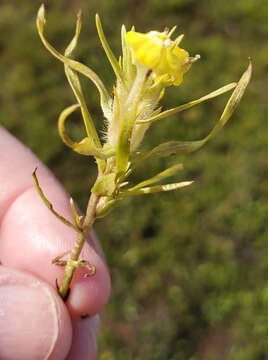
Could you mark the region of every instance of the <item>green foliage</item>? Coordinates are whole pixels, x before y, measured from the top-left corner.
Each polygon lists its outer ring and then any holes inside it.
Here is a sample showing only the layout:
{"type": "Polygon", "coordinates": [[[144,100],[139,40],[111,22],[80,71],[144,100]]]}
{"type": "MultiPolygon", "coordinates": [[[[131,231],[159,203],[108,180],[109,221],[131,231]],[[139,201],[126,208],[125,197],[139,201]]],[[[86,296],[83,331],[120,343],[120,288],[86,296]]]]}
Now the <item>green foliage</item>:
{"type": "MultiPolygon", "coordinates": [[[[74,33],[75,13],[81,6],[84,12],[84,24],[76,54],[76,58],[95,69],[110,90],[114,80],[112,72],[101,48],[94,25],[94,16],[97,11],[102,18],[104,30],[115,54],[119,56],[121,23],[125,23],[127,30],[134,23],[137,31],[158,30],[178,24],[179,32],[186,33],[182,46],[192,54],[201,53],[201,59],[186,76],[181,87],[168,90],[162,102],[165,108],[174,107],[198,98],[228,83],[238,80],[248,61],[248,56],[252,57],[254,69],[253,78],[245,97],[227,127],[200,151],[192,155],[152,160],[140,166],[132,180],[135,184],[155,175],[162,169],[183,162],[186,168],[171,179],[175,181],[195,180],[194,185],[182,191],[125,200],[112,214],[98,222],[96,228],[111,270],[113,289],[111,300],[104,312],[100,340],[100,360],[226,360],[257,360],[268,358],[267,334],[268,330],[268,292],[267,288],[268,218],[268,159],[267,154],[268,126],[264,115],[267,111],[267,57],[268,11],[266,0],[237,0],[230,3],[219,0],[199,2],[191,1],[153,0],[128,2],[103,0],[92,2],[62,0],[50,3],[46,37],[63,53],[74,33]]],[[[83,208],[96,171],[94,162],[73,153],[62,144],[57,134],[57,117],[62,109],[74,102],[73,96],[67,85],[62,64],[57,61],[42,47],[35,28],[35,16],[39,5],[31,0],[15,1],[0,4],[0,68],[1,76],[0,99],[0,121],[5,126],[48,164],[83,208]]],[[[147,149],[169,140],[200,140],[209,132],[222,112],[227,97],[223,96],[156,123],[146,136],[147,149]]],[[[102,130],[102,115],[98,106],[98,94],[90,83],[81,78],[87,104],[98,129],[102,130]]],[[[77,140],[84,137],[83,126],[77,112],[72,115],[71,126],[77,140]]]]}

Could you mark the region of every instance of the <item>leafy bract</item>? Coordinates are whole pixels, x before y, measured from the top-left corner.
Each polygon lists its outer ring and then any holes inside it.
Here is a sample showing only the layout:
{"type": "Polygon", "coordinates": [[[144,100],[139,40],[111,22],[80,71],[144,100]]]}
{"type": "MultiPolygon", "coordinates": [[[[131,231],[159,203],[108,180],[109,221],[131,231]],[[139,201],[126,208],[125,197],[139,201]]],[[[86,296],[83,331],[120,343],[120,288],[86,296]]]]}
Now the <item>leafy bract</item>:
{"type": "Polygon", "coordinates": [[[175,108],[164,111],[157,115],[155,115],[147,119],[142,120],[138,120],[137,123],[151,123],[162,119],[175,114],[184,110],[186,110],[204,101],[211,99],[220,95],[234,88],[237,84],[238,83],[231,83],[218,89],[198,99],[185,104],[179,106],[175,108]]]}
{"type": "MultiPolygon", "coordinates": [[[[238,105],[243,95],[250,80],[252,72],[252,65],[250,61],[247,70],[243,74],[236,86],[224,109],[224,110],[219,120],[208,135],[204,139],[195,141],[172,141],[161,144],[154,148],[150,151],[146,153],[141,153],[137,155],[136,161],[141,161],[153,156],[158,156],[158,157],[174,155],[175,154],[187,154],[196,151],[206,144],[206,142],[214,136],[215,136],[218,131],[220,131],[230,118],[238,105]]],[[[160,114],[156,116],[160,116],[160,114]]]]}

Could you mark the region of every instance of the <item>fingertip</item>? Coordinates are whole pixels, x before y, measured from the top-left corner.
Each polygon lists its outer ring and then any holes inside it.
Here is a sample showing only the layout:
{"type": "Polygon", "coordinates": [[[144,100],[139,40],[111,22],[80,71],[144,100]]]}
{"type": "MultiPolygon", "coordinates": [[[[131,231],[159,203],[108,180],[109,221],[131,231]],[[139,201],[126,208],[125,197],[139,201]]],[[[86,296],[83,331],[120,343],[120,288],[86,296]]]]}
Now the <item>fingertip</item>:
{"type": "Polygon", "coordinates": [[[31,275],[24,272],[8,268],[1,266],[0,273],[0,359],[18,360],[31,359],[47,359],[54,360],[65,359],[71,346],[72,336],[72,325],[66,307],[52,287],[31,275]]]}

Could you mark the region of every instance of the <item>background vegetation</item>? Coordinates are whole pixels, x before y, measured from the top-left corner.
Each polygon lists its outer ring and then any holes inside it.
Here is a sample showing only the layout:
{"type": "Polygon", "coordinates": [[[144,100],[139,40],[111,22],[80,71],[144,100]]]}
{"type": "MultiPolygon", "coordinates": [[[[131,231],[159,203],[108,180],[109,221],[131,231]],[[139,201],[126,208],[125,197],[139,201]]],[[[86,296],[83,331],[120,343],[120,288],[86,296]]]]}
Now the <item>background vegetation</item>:
{"type": "MultiPolygon", "coordinates": [[[[248,63],[248,56],[253,57],[254,77],[246,94],[228,126],[200,152],[187,157],[148,162],[136,175],[136,179],[142,179],[171,164],[182,162],[186,165],[179,178],[196,181],[194,185],[182,191],[127,200],[111,215],[97,224],[96,228],[111,270],[113,289],[110,302],[104,311],[100,341],[100,360],[262,360],[268,358],[268,229],[268,160],[267,151],[268,129],[267,114],[268,56],[268,8],[266,0],[206,0],[202,1],[186,0],[88,0],[48,1],[47,35],[59,50],[63,50],[73,35],[75,14],[81,6],[84,13],[84,25],[77,55],[79,59],[93,68],[111,89],[114,79],[96,35],[94,13],[100,13],[105,31],[116,53],[120,55],[119,42],[121,22],[129,28],[134,23],[138,31],[160,30],[167,26],[178,24],[178,33],[185,32],[183,47],[192,54],[201,53],[201,60],[192,67],[181,87],[168,90],[163,101],[165,108],[195,99],[227,83],[238,80],[248,63]]],[[[60,111],[73,102],[73,96],[64,77],[62,65],[43,49],[35,29],[35,16],[40,3],[34,0],[0,2],[0,122],[37,154],[53,170],[82,208],[85,206],[88,190],[95,176],[94,163],[72,153],[61,143],[57,134],[56,120],[60,111]]],[[[156,124],[145,138],[148,147],[169,139],[197,139],[206,135],[220,115],[227,98],[223,96],[214,100],[156,124]]],[[[98,106],[98,95],[91,83],[84,81],[88,105],[101,131],[103,118],[98,106]]],[[[81,122],[78,116],[72,125],[77,137],[81,135],[81,122]]]]}

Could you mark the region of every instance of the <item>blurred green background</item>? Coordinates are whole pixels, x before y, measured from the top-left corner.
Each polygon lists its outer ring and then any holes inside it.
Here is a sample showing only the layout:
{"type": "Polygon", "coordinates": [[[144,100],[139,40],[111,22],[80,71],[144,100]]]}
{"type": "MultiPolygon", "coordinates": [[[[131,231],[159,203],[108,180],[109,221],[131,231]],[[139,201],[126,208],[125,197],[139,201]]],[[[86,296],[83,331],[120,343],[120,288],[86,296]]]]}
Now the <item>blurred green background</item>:
{"type": "MultiPolygon", "coordinates": [[[[138,31],[160,30],[178,24],[178,33],[185,32],[182,46],[192,54],[200,54],[201,58],[186,75],[182,86],[168,89],[162,102],[165,108],[178,105],[197,98],[230,82],[237,81],[247,66],[249,56],[253,59],[254,71],[252,82],[234,116],[221,133],[199,152],[189,156],[149,162],[136,173],[134,181],[141,180],[174,163],[183,162],[186,169],[177,176],[177,181],[195,179],[195,184],[187,189],[175,192],[141,197],[125,201],[109,216],[96,224],[96,230],[105,252],[111,272],[113,289],[110,301],[103,314],[99,360],[234,360],[268,360],[268,152],[267,91],[268,79],[268,0],[164,0],[67,0],[47,1],[48,18],[46,36],[62,52],[73,35],[77,9],[83,8],[84,23],[76,58],[92,67],[112,90],[114,77],[98,40],[94,23],[95,12],[100,14],[105,32],[116,54],[120,54],[120,28],[123,22],[128,28],[134,23],[138,31]]],[[[61,143],[57,134],[56,118],[62,109],[75,101],[65,78],[62,65],[43,48],[35,28],[35,17],[40,2],[35,0],[0,1],[0,122],[37,154],[55,173],[83,209],[86,204],[88,191],[96,173],[94,162],[73,153],[61,143]]],[[[220,115],[229,95],[224,95],[172,118],[156,123],[145,138],[147,149],[167,140],[198,139],[206,135],[220,115]]],[[[99,108],[97,91],[87,79],[83,84],[87,95],[88,105],[99,129],[103,129],[102,115],[99,108]]],[[[78,115],[72,122],[72,130],[78,137],[82,136],[82,122],[78,115]]]]}

